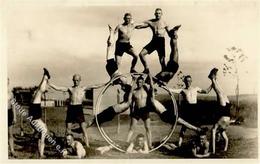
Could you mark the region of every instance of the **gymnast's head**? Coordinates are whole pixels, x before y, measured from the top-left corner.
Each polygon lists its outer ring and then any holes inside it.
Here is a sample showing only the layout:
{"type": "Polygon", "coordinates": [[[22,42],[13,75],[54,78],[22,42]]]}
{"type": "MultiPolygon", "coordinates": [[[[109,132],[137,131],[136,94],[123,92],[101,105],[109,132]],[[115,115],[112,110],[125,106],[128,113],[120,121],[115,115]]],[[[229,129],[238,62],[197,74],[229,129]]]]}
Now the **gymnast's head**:
{"type": "Polygon", "coordinates": [[[81,80],[81,76],[78,74],[74,74],[72,79],[74,84],[74,86],[79,86],[81,80]]]}

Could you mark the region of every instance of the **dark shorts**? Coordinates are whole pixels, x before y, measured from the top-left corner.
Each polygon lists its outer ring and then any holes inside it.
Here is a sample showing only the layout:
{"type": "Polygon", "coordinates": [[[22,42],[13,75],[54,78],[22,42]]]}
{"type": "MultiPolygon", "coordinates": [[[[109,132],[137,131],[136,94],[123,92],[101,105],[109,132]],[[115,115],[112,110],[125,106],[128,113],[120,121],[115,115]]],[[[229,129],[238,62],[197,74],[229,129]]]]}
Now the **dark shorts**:
{"type": "Polygon", "coordinates": [[[29,108],[29,117],[32,116],[32,120],[40,119],[42,116],[42,111],[41,104],[31,104],[29,108]]]}
{"type": "Polygon", "coordinates": [[[186,121],[190,123],[196,124],[197,120],[197,104],[191,104],[185,103],[181,105],[181,108],[179,112],[179,117],[180,117],[186,121]]]}
{"type": "Polygon", "coordinates": [[[107,61],[106,67],[107,73],[108,73],[110,77],[118,70],[118,67],[116,62],[113,58],[108,60],[107,61]]]}
{"type": "Polygon", "coordinates": [[[149,108],[148,107],[144,107],[139,109],[134,109],[134,110],[130,115],[131,117],[136,119],[139,120],[140,118],[144,121],[148,119],[149,117],[149,108]]]}
{"type": "Polygon", "coordinates": [[[229,103],[227,103],[226,106],[222,106],[218,104],[218,106],[215,113],[216,118],[215,116],[216,120],[214,121],[218,121],[221,117],[225,116],[230,117],[230,112],[231,104],[229,103]]]}
{"type": "Polygon", "coordinates": [[[150,54],[155,50],[157,51],[159,56],[164,57],[165,57],[165,38],[163,37],[156,37],[154,38],[143,48],[147,50],[148,54],[150,54]]]}
{"type": "Polygon", "coordinates": [[[166,71],[171,72],[175,74],[178,70],[179,66],[179,64],[174,61],[170,61],[167,63],[166,70],[166,71]]]}
{"type": "Polygon", "coordinates": [[[83,106],[81,105],[69,105],[67,110],[66,123],[80,123],[85,122],[85,120],[83,110],[83,106]]]}
{"type": "Polygon", "coordinates": [[[14,120],[13,115],[13,110],[12,109],[8,109],[8,126],[9,128],[12,124],[13,126],[13,118],[14,120]]]}
{"type": "Polygon", "coordinates": [[[129,53],[132,48],[133,48],[131,44],[129,43],[131,42],[126,43],[116,42],[115,53],[116,56],[122,56],[124,52],[129,53]]]}
{"type": "Polygon", "coordinates": [[[97,115],[97,119],[100,125],[105,122],[107,122],[113,120],[113,119],[117,114],[114,109],[113,106],[111,106],[107,108],[97,115]]]}

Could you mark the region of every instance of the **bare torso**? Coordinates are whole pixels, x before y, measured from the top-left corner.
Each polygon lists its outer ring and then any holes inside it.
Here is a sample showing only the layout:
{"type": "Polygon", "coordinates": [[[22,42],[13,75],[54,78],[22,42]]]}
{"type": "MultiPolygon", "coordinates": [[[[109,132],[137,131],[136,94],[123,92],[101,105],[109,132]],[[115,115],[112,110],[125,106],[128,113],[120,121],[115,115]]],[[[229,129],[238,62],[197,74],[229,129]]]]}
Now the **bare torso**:
{"type": "Polygon", "coordinates": [[[161,19],[157,20],[156,19],[152,19],[148,21],[147,22],[153,33],[153,37],[164,37],[166,31],[167,25],[165,21],[161,19]]]}
{"type": "Polygon", "coordinates": [[[68,89],[69,94],[70,98],[69,96],[70,101],[70,105],[81,105],[83,101],[85,93],[85,89],[83,87],[78,86],[69,88],[68,89]]]}
{"type": "Polygon", "coordinates": [[[130,42],[130,39],[135,28],[135,25],[133,23],[126,25],[122,24],[117,26],[118,33],[118,37],[117,41],[122,43],[126,43],[130,42]]]}
{"type": "Polygon", "coordinates": [[[135,104],[135,105],[134,107],[138,109],[142,108],[147,106],[147,97],[148,95],[144,88],[143,87],[139,89],[136,89],[133,94],[133,100],[135,104]]]}

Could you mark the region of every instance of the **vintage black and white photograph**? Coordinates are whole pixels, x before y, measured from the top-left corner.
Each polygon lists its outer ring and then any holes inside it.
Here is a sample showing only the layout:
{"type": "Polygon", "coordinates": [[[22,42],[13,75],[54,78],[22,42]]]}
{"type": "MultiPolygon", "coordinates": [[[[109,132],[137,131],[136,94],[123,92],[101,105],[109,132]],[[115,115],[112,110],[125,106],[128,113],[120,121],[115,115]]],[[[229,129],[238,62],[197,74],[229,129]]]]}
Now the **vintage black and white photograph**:
{"type": "Polygon", "coordinates": [[[7,95],[3,101],[7,103],[0,106],[7,112],[1,115],[7,128],[2,133],[7,137],[4,148],[8,162],[15,159],[35,159],[39,160],[54,159],[79,159],[83,160],[94,159],[171,159],[173,163],[175,159],[258,159],[258,86],[257,82],[259,43],[259,1],[190,0],[162,1],[116,1],[66,0],[44,1],[23,0],[19,1],[6,0],[1,2],[2,14],[1,21],[3,25],[2,31],[5,72],[2,79],[7,95]]]}

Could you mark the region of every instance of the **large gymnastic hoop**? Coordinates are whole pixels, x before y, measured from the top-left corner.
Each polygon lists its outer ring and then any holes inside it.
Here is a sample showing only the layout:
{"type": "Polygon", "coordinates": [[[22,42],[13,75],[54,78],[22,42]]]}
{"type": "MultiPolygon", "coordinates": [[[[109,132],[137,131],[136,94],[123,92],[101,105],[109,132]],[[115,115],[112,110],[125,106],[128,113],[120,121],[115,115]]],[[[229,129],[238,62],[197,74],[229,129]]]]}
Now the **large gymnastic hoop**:
{"type": "MultiPolygon", "coordinates": [[[[113,85],[113,82],[123,76],[132,75],[130,76],[139,75],[146,75],[142,73],[127,73],[129,74],[122,75],[112,79],[111,80],[110,82],[106,84],[106,85],[99,94],[97,100],[94,111],[95,118],[97,127],[100,132],[102,136],[111,146],[119,151],[123,152],[127,152],[124,150],[112,140],[109,138],[103,129],[100,125],[98,121],[97,117],[96,117],[100,110],[100,105],[102,101],[102,98],[107,89],[112,85],[113,85]]],[[[178,107],[174,96],[169,90],[166,86],[158,86],[163,89],[168,93],[171,98],[173,105],[173,109],[175,117],[176,117],[175,122],[171,127],[171,130],[168,135],[163,138],[158,146],[148,151],[150,152],[154,151],[158,149],[162,146],[169,140],[175,129],[177,124],[178,114],[178,107]]]]}

